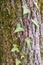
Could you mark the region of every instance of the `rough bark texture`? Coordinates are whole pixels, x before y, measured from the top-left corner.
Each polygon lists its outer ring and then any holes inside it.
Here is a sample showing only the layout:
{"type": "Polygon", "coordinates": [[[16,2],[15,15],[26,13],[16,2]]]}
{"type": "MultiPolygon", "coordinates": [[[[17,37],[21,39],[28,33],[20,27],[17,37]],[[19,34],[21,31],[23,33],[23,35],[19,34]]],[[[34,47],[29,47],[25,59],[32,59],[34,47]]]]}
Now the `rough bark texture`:
{"type": "Polygon", "coordinates": [[[20,0],[16,1],[18,0],[6,0],[8,1],[4,0],[0,0],[0,64],[3,65],[14,65],[15,61],[14,62],[13,54],[11,52],[12,47],[14,42],[16,38],[15,34],[14,33],[16,21],[17,18],[21,16],[21,4],[20,0]],[[19,15],[18,16],[18,14],[19,14],[19,15]]]}
{"type": "MultiPolygon", "coordinates": [[[[0,10],[1,8],[0,13],[0,58],[1,56],[0,60],[0,62],[1,60],[0,65],[14,65],[15,63],[15,57],[16,55],[13,53],[11,53],[11,49],[13,45],[14,42],[15,44],[15,40],[17,40],[17,38],[18,37],[20,41],[19,42],[17,41],[16,42],[19,46],[21,53],[25,53],[26,56],[24,60],[23,59],[23,64],[21,65],[40,65],[41,58],[40,55],[40,46],[39,45],[40,41],[39,40],[40,30],[41,18],[40,13],[36,7],[35,7],[33,3],[34,1],[39,2],[36,0],[20,0],[22,1],[18,0],[6,0],[8,1],[4,0],[1,0],[0,3],[0,10]],[[15,26],[17,23],[21,23],[21,24],[25,31],[24,33],[21,32],[16,35],[18,36],[16,37],[15,33],[14,35],[15,26]],[[30,9],[30,13],[28,14],[23,15],[22,12],[23,14],[23,10],[21,6],[23,5],[21,4],[26,4],[29,9],[30,9]],[[24,39],[28,37],[32,39],[32,42],[30,47],[29,49],[25,42],[24,40],[26,40],[24,39]],[[31,18],[37,18],[38,22],[38,27],[37,27],[33,24],[32,23],[31,18]]],[[[16,56],[19,58],[18,55],[16,56]]]]}
{"type": "MultiPolygon", "coordinates": [[[[29,14],[23,15],[23,18],[22,23],[23,27],[25,30],[25,32],[23,34],[24,38],[23,36],[24,39],[27,37],[31,38],[33,42],[31,44],[30,48],[26,47],[26,43],[25,42],[22,50],[23,53],[24,51],[27,56],[29,52],[29,54],[30,54],[28,58],[30,59],[28,60],[27,58],[26,61],[28,62],[24,62],[28,65],[33,65],[31,64],[36,65],[40,65],[41,61],[40,52],[40,44],[39,46],[40,41],[39,40],[40,32],[41,18],[40,13],[36,7],[35,5],[34,7],[34,2],[38,2],[38,0],[22,0],[22,4],[26,4],[28,8],[29,7],[31,11],[31,13],[29,14]],[[32,23],[31,19],[33,18],[37,18],[38,22],[38,27],[37,27],[33,24],[32,23]],[[30,53],[29,51],[30,49],[30,53]],[[30,62],[28,61],[30,60],[30,62]],[[29,49],[29,50],[28,51],[28,49],[29,49]]],[[[19,33],[18,37],[19,36],[21,38],[22,34],[19,33]]],[[[23,39],[21,39],[21,40],[22,40],[23,39]]]]}

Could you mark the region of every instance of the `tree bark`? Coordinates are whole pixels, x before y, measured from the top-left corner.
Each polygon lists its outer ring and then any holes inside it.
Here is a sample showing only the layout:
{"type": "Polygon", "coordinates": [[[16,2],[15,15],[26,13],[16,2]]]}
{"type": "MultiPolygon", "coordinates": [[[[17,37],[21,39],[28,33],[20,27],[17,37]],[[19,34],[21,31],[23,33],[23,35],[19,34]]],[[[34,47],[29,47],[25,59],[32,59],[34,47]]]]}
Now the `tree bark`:
{"type": "MultiPolygon", "coordinates": [[[[34,2],[37,2],[38,3],[38,0],[22,0],[22,4],[26,4],[28,8],[29,7],[31,12],[30,14],[25,14],[25,15],[23,15],[22,24],[25,31],[23,34],[24,37],[23,37],[24,39],[28,37],[32,39],[33,42],[31,44],[30,48],[28,48],[26,47],[26,43],[25,42],[23,47],[22,52],[25,52],[26,55],[28,55],[29,52],[29,60],[26,59],[27,62],[25,62],[27,65],[40,65],[41,64],[41,56],[40,56],[40,45],[39,44],[40,44],[40,41],[39,41],[40,30],[39,29],[40,29],[40,25],[41,25],[41,16],[40,16],[40,13],[36,6],[34,6],[34,2]],[[38,27],[35,26],[34,24],[33,25],[31,20],[32,18],[37,18],[37,21],[38,21],[38,27]],[[30,50],[30,52],[28,51],[28,49],[30,50]],[[30,60],[30,62],[29,61],[30,60]],[[27,49],[26,49],[27,48],[27,49]]],[[[19,35],[18,35],[21,38],[22,34],[19,33],[19,35]]],[[[22,40],[22,39],[21,39],[22,40]]]]}

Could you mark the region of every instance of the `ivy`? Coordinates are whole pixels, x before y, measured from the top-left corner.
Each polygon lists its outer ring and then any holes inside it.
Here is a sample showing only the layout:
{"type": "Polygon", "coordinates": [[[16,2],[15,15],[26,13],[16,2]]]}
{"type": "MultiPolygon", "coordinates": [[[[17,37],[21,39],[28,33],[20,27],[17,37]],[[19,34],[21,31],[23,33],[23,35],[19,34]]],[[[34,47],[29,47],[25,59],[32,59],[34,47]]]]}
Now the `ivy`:
{"type": "Polygon", "coordinates": [[[39,11],[39,8],[37,2],[34,2],[34,4],[39,11]]]}
{"type": "Polygon", "coordinates": [[[25,56],[25,54],[22,53],[21,58],[22,60],[25,56]]]}
{"type": "Polygon", "coordinates": [[[26,4],[23,4],[22,9],[23,7],[23,15],[28,14],[26,13],[30,13],[30,9],[28,8],[26,4]]]}
{"type": "Polygon", "coordinates": [[[22,28],[20,23],[18,23],[16,27],[15,32],[16,33],[21,31],[24,32],[24,29],[22,28]]]}
{"type": "Polygon", "coordinates": [[[16,65],[22,64],[21,63],[21,61],[16,58],[15,61],[16,61],[16,65]]]}
{"type": "Polygon", "coordinates": [[[31,19],[32,23],[36,25],[37,27],[38,25],[38,23],[37,18],[33,18],[35,19],[31,19]]]}
{"type": "Polygon", "coordinates": [[[13,44],[13,48],[12,48],[11,52],[19,52],[18,45],[17,44],[13,44]]]}
{"type": "Polygon", "coordinates": [[[25,41],[27,43],[28,47],[30,47],[31,39],[30,38],[26,38],[25,41]]]}

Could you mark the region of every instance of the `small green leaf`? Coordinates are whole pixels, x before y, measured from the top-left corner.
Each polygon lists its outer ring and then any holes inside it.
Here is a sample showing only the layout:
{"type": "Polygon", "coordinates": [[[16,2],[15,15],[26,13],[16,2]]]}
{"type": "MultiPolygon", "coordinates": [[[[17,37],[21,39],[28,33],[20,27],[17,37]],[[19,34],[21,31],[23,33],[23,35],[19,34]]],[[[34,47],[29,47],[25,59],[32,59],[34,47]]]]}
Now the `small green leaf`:
{"type": "Polygon", "coordinates": [[[28,47],[30,47],[31,39],[30,38],[26,38],[25,41],[27,43],[28,47]]]}
{"type": "Polygon", "coordinates": [[[19,52],[19,49],[17,48],[12,48],[12,50],[10,51],[15,52],[19,52]]]}
{"type": "Polygon", "coordinates": [[[22,28],[20,23],[18,23],[16,27],[15,33],[22,31],[24,32],[24,29],[22,28]]]}
{"type": "Polygon", "coordinates": [[[13,47],[16,48],[19,46],[17,44],[13,44],[13,47]]]}
{"type": "Polygon", "coordinates": [[[14,48],[13,49],[12,47],[11,52],[14,52],[14,48]]]}
{"type": "Polygon", "coordinates": [[[21,57],[22,60],[25,56],[25,54],[22,54],[21,57]]]}
{"type": "Polygon", "coordinates": [[[19,52],[18,45],[14,44],[13,43],[13,47],[11,51],[12,52],[19,52]]]}
{"type": "Polygon", "coordinates": [[[39,10],[39,8],[37,2],[34,2],[35,5],[38,10],[39,10]]]}
{"type": "Polygon", "coordinates": [[[28,8],[26,4],[23,4],[22,9],[23,7],[23,15],[29,13],[30,13],[30,9],[28,8]]]}
{"type": "Polygon", "coordinates": [[[36,18],[30,20],[33,22],[36,26],[38,26],[38,22],[36,18]]]}
{"type": "Polygon", "coordinates": [[[15,62],[16,60],[16,65],[22,64],[21,63],[21,61],[16,58],[15,62]]]}

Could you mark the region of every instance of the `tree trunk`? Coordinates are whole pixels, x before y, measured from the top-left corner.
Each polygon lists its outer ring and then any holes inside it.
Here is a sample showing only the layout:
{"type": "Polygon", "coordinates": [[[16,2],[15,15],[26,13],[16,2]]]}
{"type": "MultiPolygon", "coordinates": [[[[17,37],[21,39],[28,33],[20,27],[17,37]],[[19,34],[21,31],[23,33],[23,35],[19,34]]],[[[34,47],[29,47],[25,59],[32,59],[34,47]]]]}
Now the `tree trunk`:
{"type": "Polygon", "coordinates": [[[22,40],[21,36],[22,38],[22,35],[24,39],[28,37],[32,39],[33,43],[32,41],[30,48],[26,47],[26,43],[25,42],[22,50],[22,53],[25,53],[27,56],[29,52],[29,59],[26,59],[27,62],[26,63],[25,61],[26,65],[40,65],[41,61],[40,51],[40,47],[39,42],[40,44],[39,38],[40,32],[41,18],[40,13],[36,6],[35,7],[34,2],[37,2],[38,4],[38,0],[22,0],[22,4],[26,4],[28,8],[30,8],[31,13],[29,14],[27,14],[23,15],[22,23],[21,23],[25,31],[23,34],[23,35],[19,33],[18,35],[21,39],[19,40],[22,40]],[[33,24],[32,23],[31,19],[33,19],[36,18],[38,22],[38,27],[37,27],[33,24]],[[29,51],[30,49],[30,53],[29,51]],[[29,61],[30,59],[30,63],[29,61]],[[28,49],[29,49],[29,50],[28,51],[28,49]]]}
{"type": "Polygon", "coordinates": [[[0,55],[1,59],[0,57],[0,63],[3,65],[14,65],[15,61],[14,62],[13,53],[12,55],[11,51],[15,38],[15,33],[14,35],[15,26],[16,22],[15,22],[18,17],[19,16],[20,18],[21,14],[21,5],[20,0],[16,1],[17,0],[13,1],[15,0],[9,0],[5,1],[7,0],[4,0],[0,1],[0,10],[1,8],[0,13],[1,11],[0,16],[0,37],[1,35],[0,40],[0,55]],[[17,5],[17,3],[18,3],[18,4],[17,5]],[[18,6],[18,7],[17,8],[17,6],[18,6]],[[19,7],[20,7],[20,8],[19,9],[19,7]],[[19,14],[19,15],[18,15],[18,14],[19,14]]]}
{"type": "Polygon", "coordinates": [[[14,54],[11,53],[11,49],[13,45],[13,44],[15,41],[15,33],[14,35],[15,26],[18,22],[21,23],[22,27],[24,28],[25,32],[20,32],[16,35],[19,37],[20,41],[20,47],[19,45],[21,52],[19,53],[25,53],[26,56],[24,60],[23,59],[23,64],[21,65],[40,65],[41,60],[40,53],[40,47],[39,42],[40,44],[39,38],[40,32],[41,18],[40,13],[36,6],[34,4],[35,1],[38,2],[38,0],[20,0],[22,1],[18,0],[6,0],[8,1],[5,0],[1,1],[0,0],[1,7],[0,5],[1,10],[0,11],[1,11],[0,16],[0,22],[1,20],[0,25],[0,30],[1,28],[0,33],[0,37],[1,35],[0,40],[1,40],[0,43],[0,51],[1,51],[0,55],[1,59],[0,60],[1,60],[1,64],[4,65],[14,65],[15,63],[14,59],[15,60],[13,57],[16,57],[12,55],[14,54]],[[25,4],[26,4],[29,9],[30,9],[30,13],[28,14],[23,15],[23,10],[22,5],[25,4]],[[32,38],[32,41],[29,48],[28,46],[27,46],[25,42],[25,38],[27,38],[28,36],[31,40],[32,38]],[[37,18],[38,22],[38,27],[37,27],[32,23],[31,19],[34,19],[32,18],[37,18]]]}

